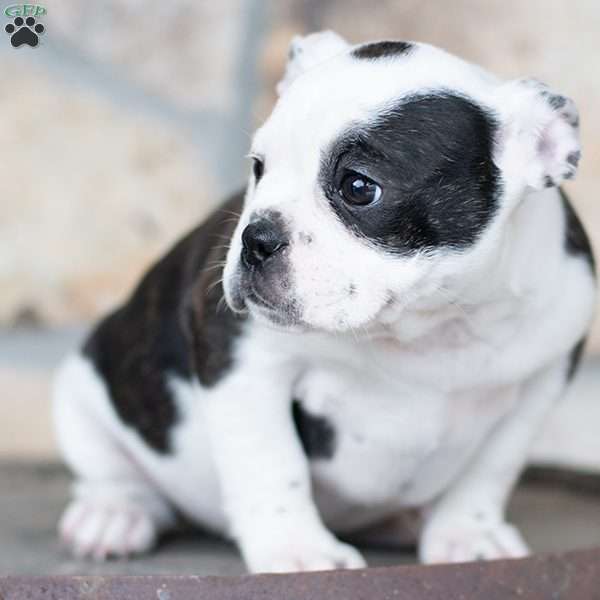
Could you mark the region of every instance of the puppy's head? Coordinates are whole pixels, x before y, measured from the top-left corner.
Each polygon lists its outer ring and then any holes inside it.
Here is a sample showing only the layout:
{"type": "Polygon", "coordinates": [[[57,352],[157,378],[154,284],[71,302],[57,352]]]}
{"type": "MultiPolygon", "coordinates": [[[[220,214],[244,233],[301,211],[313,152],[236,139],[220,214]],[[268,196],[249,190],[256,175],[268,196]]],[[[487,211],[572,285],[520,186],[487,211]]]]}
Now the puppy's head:
{"type": "Polygon", "coordinates": [[[333,32],[325,32],[292,41],[286,74],[278,88],[280,98],[272,114],[255,135],[251,152],[254,163],[241,220],[234,234],[224,273],[225,295],[231,307],[278,325],[340,331],[365,327],[397,317],[405,306],[435,296],[447,279],[465,277],[475,264],[493,256],[511,212],[527,191],[554,186],[574,176],[579,158],[578,119],[573,102],[534,80],[502,82],[477,67],[429,45],[399,42],[381,42],[352,47],[333,32]]]}

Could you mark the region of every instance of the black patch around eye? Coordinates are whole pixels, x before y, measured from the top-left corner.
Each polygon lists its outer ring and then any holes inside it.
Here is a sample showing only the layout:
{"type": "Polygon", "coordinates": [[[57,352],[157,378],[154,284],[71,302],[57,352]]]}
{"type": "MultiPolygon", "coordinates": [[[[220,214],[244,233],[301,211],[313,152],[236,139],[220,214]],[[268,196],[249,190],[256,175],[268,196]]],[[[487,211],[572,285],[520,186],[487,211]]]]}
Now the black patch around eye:
{"type": "Polygon", "coordinates": [[[362,45],[352,51],[352,56],[358,59],[375,59],[409,54],[414,47],[414,45],[410,43],[402,41],[381,41],[362,45]]]}
{"type": "Polygon", "coordinates": [[[444,91],[403,99],[395,105],[385,107],[369,122],[356,124],[343,133],[323,154],[319,179],[332,208],[340,220],[353,232],[392,253],[404,254],[443,247],[462,249],[474,243],[496,212],[498,193],[501,187],[500,173],[493,160],[496,125],[494,116],[469,99],[444,91]],[[349,169],[365,174],[380,185],[384,192],[378,202],[355,208],[341,201],[337,191],[341,178],[349,169]]]}
{"type": "Polygon", "coordinates": [[[257,157],[252,157],[253,163],[253,173],[256,183],[258,183],[262,177],[264,173],[264,161],[257,157]]]}

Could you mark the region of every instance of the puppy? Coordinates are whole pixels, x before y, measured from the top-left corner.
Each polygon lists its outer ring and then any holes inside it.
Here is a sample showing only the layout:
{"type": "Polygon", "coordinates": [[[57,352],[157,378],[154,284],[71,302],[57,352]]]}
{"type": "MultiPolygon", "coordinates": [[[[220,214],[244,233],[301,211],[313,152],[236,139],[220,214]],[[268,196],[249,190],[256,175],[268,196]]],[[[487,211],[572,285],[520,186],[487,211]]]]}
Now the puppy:
{"type": "Polygon", "coordinates": [[[503,515],[508,498],[528,455],[528,448],[550,409],[564,392],[576,368],[595,303],[594,261],[587,236],[559,184],[575,175],[580,155],[577,111],[572,101],[532,79],[503,82],[477,67],[427,44],[386,41],[354,46],[329,31],[293,41],[277,105],[252,142],[253,170],[245,195],[237,195],[179,243],[146,274],[127,302],[97,325],[80,351],[65,361],[56,380],[55,421],[64,457],[76,475],[73,498],[60,523],[60,533],[77,554],[101,558],[148,551],[179,514],[236,541],[250,572],[270,572],[362,567],[360,552],[335,538],[399,517],[407,509],[419,509],[422,519],[418,537],[420,559],[427,563],[524,556],[528,551],[525,541],[503,515]]]}

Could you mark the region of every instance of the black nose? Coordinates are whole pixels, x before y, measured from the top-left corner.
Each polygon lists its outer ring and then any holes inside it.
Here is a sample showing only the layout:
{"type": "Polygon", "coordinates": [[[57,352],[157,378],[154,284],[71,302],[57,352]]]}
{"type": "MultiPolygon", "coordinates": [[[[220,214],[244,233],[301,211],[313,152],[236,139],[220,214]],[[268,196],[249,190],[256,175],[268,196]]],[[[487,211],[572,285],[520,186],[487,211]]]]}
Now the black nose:
{"type": "Polygon", "coordinates": [[[247,267],[256,267],[260,265],[287,245],[284,234],[279,226],[269,220],[263,219],[247,225],[242,234],[242,241],[243,245],[242,258],[247,267]]]}

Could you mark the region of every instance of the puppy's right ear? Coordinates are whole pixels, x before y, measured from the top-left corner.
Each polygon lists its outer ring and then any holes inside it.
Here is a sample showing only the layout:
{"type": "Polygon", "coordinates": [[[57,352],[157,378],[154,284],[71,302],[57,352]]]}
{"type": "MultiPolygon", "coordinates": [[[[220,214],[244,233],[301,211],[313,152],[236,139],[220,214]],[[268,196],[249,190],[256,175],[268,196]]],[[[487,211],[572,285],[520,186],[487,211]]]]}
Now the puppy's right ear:
{"type": "Polygon", "coordinates": [[[283,95],[288,88],[298,76],[321,63],[349,49],[351,45],[339,35],[331,31],[323,31],[304,36],[295,36],[290,43],[287,62],[284,76],[276,87],[278,95],[283,95]]]}

